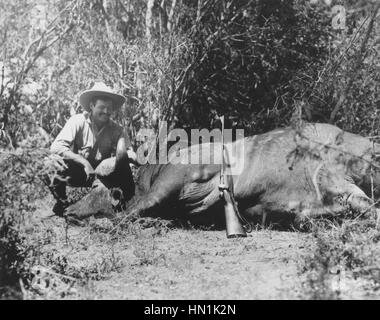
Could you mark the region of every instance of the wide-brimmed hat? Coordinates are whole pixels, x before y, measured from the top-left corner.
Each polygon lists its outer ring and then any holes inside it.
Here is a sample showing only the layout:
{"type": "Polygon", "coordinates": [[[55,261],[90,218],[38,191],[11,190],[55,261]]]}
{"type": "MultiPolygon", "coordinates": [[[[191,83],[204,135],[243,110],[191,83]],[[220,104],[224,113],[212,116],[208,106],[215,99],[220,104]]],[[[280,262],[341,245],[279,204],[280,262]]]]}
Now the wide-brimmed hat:
{"type": "Polygon", "coordinates": [[[114,103],[114,109],[117,109],[121,107],[121,105],[126,101],[125,97],[121,95],[116,93],[104,83],[102,82],[96,82],[91,89],[83,91],[80,95],[79,100],[80,103],[83,108],[88,111],[90,106],[89,107],[90,102],[93,97],[107,97],[111,99],[114,103]]]}

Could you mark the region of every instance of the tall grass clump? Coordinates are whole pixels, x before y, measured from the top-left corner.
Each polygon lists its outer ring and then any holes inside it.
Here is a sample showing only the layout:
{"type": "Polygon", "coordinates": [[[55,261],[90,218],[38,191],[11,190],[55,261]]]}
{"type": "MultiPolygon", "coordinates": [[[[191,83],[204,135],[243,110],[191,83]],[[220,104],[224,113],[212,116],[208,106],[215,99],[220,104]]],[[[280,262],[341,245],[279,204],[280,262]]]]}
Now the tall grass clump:
{"type": "Polygon", "coordinates": [[[378,296],[380,287],[380,231],[376,225],[376,217],[362,219],[352,218],[344,220],[341,223],[328,221],[313,223],[312,231],[312,235],[315,241],[315,249],[305,257],[302,273],[305,273],[306,277],[303,291],[307,298],[314,299],[339,299],[354,298],[354,299],[378,296]],[[359,289],[355,292],[351,291],[354,287],[359,289]]]}
{"type": "Polygon", "coordinates": [[[46,195],[46,189],[39,177],[44,169],[44,158],[47,154],[47,149],[37,149],[33,146],[0,152],[0,297],[20,297],[20,280],[28,278],[28,268],[30,267],[27,262],[29,255],[34,253],[34,245],[25,241],[25,220],[36,208],[35,201],[46,195]]]}

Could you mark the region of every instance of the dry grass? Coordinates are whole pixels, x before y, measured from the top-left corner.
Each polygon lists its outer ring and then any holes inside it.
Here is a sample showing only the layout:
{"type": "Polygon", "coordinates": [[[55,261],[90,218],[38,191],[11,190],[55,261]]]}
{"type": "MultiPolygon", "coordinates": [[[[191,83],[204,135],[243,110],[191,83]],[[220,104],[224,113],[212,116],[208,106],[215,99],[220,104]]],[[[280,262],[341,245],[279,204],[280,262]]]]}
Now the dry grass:
{"type": "Polygon", "coordinates": [[[380,232],[376,227],[376,217],[370,217],[365,219],[349,218],[340,223],[336,222],[326,221],[313,222],[312,233],[315,243],[315,249],[310,253],[304,257],[304,261],[301,272],[307,275],[306,280],[303,285],[303,293],[305,298],[312,299],[371,299],[379,297],[380,281],[380,232]]]}

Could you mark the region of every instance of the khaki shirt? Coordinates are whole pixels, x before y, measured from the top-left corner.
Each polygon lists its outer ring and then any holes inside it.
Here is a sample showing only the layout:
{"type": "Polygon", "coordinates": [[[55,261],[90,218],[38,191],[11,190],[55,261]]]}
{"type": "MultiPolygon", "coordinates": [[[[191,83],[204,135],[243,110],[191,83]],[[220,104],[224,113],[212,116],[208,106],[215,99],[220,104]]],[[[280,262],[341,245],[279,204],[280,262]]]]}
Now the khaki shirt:
{"type": "Polygon", "coordinates": [[[96,127],[92,121],[88,112],[83,112],[83,113],[72,116],[67,122],[52,144],[50,150],[53,153],[63,156],[64,152],[70,150],[81,155],[89,161],[91,165],[95,167],[103,160],[115,155],[118,140],[123,134],[126,139],[126,148],[130,147],[130,141],[127,134],[124,133],[122,127],[111,120],[101,130],[97,131],[96,127]]]}

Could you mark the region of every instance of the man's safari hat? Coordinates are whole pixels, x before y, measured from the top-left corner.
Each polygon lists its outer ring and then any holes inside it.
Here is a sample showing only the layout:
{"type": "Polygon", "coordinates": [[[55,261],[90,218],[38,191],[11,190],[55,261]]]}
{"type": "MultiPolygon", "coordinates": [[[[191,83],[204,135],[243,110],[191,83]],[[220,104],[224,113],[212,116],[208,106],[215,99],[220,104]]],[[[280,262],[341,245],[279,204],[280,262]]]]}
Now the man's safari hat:
{"type": "Polygon", "coordinates": [[[89,111],[90,106],[90,102],[93,97],[107,97],[113,100],[114,104],[114,110],[116,110],[120,108],[126,100],[124,96],[121,95],[116,93],[104,83],[102,82],[96,82],[91,89],[83,91],[80,95],[79,100],[80,103],[83,108],[87,111],[89,111]]]}

